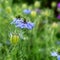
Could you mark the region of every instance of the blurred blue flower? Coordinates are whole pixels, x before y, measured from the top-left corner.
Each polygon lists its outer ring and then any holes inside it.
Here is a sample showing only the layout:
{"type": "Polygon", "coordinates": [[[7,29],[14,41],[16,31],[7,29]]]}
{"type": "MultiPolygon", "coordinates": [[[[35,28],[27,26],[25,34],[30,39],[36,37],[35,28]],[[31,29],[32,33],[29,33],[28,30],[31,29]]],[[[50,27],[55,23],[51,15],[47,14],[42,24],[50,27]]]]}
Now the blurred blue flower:
{"type": "Polygon", "coordinates": [[[11,23],[11,24],[15,24],[16,27],[23,28],[32,29],[34,27],[34,23],[30,22],[26,22],[26,20],[24,20],[21,18],[22,19],[15,18],[11,23]]]}
{"type": "Polygon", "coordinates": [[[24,22],[24,20],[20,20],[19,24],[15,25],[17,26],[15,27],[26,28],[31,30],[34,26],[34,23],[30,22],[24,22]]]}
{"type": "Polygon", "coordinates": [[[17,28],[18,27],[23,28],[32,29],[34,27],[34,23],[30,22],[26,22],[22,19],[19,19],[15,18],[11,23],[11,24],[15,24],[17,28]]]}
{"type": "Polygon", "coordinates": [[[17,24],[15,25],[19,24],[22,19],[14,18],[14,20],[10,23],[13,24],[17,24]]]}
{"type": "Polygon", "coordinates": [[[53,51],[52,53],[51,51],[51,56],[57,56],[58,55],[57,52],[53,51]]]}
{"type": "Polygon", "coordinates": [[[31,10],[27,9],[25,9],[24,8],[23,13],[28,14],[32,13],[31,12],[31,10]]]}
{"type": "Polygon", "coordinates": [[[58,55],[57,58],[57,60],[60,60],[60,55],[58,55]]]}

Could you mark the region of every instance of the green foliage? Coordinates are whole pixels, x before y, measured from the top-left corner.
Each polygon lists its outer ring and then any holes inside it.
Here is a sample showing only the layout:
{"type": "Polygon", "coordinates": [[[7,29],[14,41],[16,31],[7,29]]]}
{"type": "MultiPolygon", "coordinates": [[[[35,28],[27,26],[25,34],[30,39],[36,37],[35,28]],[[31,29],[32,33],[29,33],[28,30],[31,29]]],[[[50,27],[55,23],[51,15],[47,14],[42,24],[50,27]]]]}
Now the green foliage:
{"type": "MultiPolygon", "coordinates": [[[[59,42],[60,38],[60,27],[59,29],[60,25],[58,20],[54,15],[54,11],[53,9],[45,8],[41,9],[40,7],[40,9],[35,6],[33,5],[35,4],[31,5],[32,6],[22,3],[18,2],[21,4],[12,4],[12,0],[3,0],[3,1],[1,0],[0,9],[1,9],[0,12],[0,60],[56,60],[56,57],[52,57],[50,53],[52,52],[52,50],[56,51],[59,47],[60,49],[60,45],[58,44],[57,43],[58,40],[59,42]],[[22,18],[26,18],[27,21],[30,21],[34,23],[35,25],[33,29],[31,30],[18,28],[14,26],[16,25],[11,24],[11,23],[16,16],[18,16],[19,14],[22,18]],[[22,12],[26,9],[30,9],[32,11],[30,14],[26,14],[22,12]],[[36,9],[39,9],[40,11],[41,12],[36,12],[36,9]],[[12,43],[14,42],[17,44],[12,43]],[[18,38],[19,36],[19,40],[18,38]],[[18,39],[18,43],[17,41],[18,39]],[[11,39],[13,40],[10,40],[11,39]]],[[[23,0],[19,0],[22,1],[23,3],[23,0]]],[[[41,5],[39,4],[38,4],[39,6],[41,5]]]]}

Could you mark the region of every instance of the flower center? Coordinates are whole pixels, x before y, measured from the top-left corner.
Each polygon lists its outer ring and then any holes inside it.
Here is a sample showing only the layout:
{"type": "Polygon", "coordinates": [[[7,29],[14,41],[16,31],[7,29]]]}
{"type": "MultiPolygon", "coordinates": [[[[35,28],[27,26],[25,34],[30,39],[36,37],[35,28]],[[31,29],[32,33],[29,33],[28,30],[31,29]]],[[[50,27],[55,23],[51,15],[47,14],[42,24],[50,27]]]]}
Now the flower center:
{"type": "Polygon", "coordinates": [[[27,23],[25,17],[24,19],[24,23],[27,23]]]}
{"type": "Polygon", "coordinates": [[[15,17],[18,19],[20,19],[22,17],[19,15],[15,17]]]}

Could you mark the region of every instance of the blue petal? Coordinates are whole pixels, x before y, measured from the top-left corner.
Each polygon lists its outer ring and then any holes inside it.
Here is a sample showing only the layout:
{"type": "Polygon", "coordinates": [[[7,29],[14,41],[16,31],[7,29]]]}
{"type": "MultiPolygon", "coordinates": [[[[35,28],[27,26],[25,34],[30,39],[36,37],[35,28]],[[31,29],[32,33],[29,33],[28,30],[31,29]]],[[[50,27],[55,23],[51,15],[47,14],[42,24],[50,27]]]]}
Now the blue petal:
{"type": "Polygon", "coordinates": [[[58,54],[57,59],[60,60],[60,55],[59,56],[58,54]]]}
{"type": "Polygon", "coordinates": [[[57,56],[57,52],[51,52],[51,56],[57,56]]]}
{"type": "Polygon", "coordinates": [[[21,23],[19,22],[24,22],[22,21],[24,20],[20,19],[15,18],[11,23],[12,24],[16,24],[17,25],[21,23]]]}
{"type": "Polygon", "coordinates": [[[32,29],[32,26],[28,24],[27,25],[27,29],[32,29]]]}
{"type": "Polygon", "coordinates": [[[17,25],[22,23],[24,21],[22,20],[18,20],[14,23],[17,25]]]}
{"type": "Polygon", "coordinates": [[[26,28],[26,24],[22,23],[15,26],[21,28],[26,28]]]}
{"type": "Polygon", "coordinates": [[[24,12],[22,13],[28,14],[32,11],[28,9],[26,9],[22,11],[24,12]]]}
{"type": "Polygon", "coordinates": [[[32,29],[34,27],[34,23],[28,22],[24,23],[24,21],[22,20],[16,20],[15,23],[16,27],[23,28],[32,29]]]}
{"type": "Polygon", "coordinates": [[[34,24],[30,22],[29,23],[28,21],[27,26],[28,29],[32,29],[34,26],[34,24]]]}

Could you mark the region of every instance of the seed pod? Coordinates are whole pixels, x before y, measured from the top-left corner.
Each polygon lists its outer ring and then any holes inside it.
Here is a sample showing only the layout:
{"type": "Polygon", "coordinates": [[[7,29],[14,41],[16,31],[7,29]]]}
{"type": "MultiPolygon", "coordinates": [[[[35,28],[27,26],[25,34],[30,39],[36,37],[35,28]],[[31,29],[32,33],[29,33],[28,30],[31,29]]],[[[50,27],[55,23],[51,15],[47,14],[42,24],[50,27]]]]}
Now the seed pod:
{"type": "Polygon", "coordinates": [[[19,35],[15,34],[11,34],[10,41],[13,45],[14,44],[18,43],[19,39],[19,35]]]}

